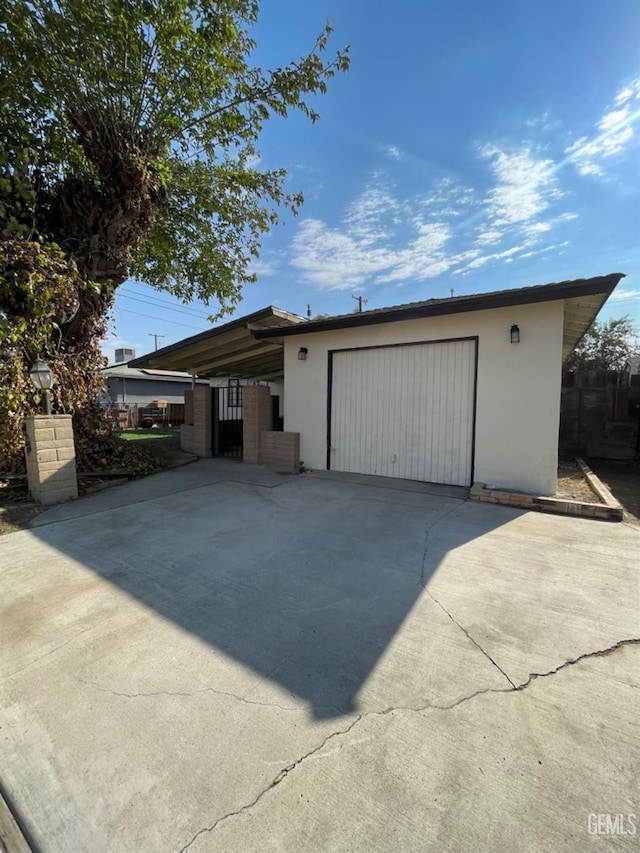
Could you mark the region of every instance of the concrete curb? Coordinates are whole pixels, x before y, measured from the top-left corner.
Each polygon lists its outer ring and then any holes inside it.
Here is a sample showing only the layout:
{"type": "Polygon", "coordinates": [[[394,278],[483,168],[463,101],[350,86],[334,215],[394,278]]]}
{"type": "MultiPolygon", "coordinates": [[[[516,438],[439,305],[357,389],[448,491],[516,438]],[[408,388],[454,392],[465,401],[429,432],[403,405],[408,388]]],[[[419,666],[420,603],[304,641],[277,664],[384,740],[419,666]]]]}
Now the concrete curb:
{"type": "Polygon", "coordinates": [[[575,457],[576,461],[582,472],[590,487],[602,502],[608,506],[616,507],[620,507],[620,504],[610,491],[591,469],[581,457],[575,457]]]}
{"type": "Polygon", "coordinates": [[[33,849],[27,841],[14,816],[6,800],[0,790],[0,853],[33,853],[33,849]]]}
{"type": "Polygon", "coordinates": [[[618,522],[623,521],[623,508],[611,497],[613,503],[598,504],[551,497],[525,495],[521,493],[494,489],[487,489],[485,484],[477,483],[472,486],[469,496],[471,500],[500,504],[521,509],[558,514],[577,517],[590,518],[618,522]]]}

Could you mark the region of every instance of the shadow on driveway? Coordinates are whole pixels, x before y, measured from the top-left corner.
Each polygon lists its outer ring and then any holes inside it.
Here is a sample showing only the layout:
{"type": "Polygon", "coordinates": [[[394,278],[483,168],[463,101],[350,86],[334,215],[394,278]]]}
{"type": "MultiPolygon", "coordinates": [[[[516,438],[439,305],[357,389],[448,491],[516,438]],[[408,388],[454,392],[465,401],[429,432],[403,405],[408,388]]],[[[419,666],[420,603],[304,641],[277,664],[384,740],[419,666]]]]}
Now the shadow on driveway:
{"type": "MultiPolygon", "coordinates": [[[[519,515],[516,511],[495,512],[476,504],[472,513],[463,512],[463,499],[383,487],[314,476],[279,478],[272,474],[269,486],[245,482],[219,481],[60,522],[36,527],[32,531],[42,544],[62,552],[168,620],[268,680],[308,702],[316,719],[354,712],[359,691],[446,554],[496,527],[496,517],[506,522],[519,515]]],[[[41,619],[52,619],[51,602],[43,595],[41,619]]],[[[65,607],[64,588],[56,591],[57,606],[65,607]]],[[[172,667],[171,649],[166,649],[166,667],[172,667]]]]}

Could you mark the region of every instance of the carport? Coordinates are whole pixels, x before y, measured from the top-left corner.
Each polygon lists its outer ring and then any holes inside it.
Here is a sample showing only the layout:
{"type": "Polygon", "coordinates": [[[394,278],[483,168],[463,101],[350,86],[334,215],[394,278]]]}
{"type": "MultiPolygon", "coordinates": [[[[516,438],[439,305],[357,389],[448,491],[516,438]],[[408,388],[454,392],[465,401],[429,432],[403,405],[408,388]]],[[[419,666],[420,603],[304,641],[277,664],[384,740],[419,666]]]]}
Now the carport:
{"type": "Polygon", "coordinates": [[[253,332],[273,327],[282,328],[306,322],[305,318],[272,306],[260,310],[135,359],[129,363],[129,367],[180,370],[193,375],[192,389],[185,392],[185,422],[181,427],[181,448],[200,457],[227,456],[242,458],[245,462],[272,464],[292,469],[299,461],[299,436],[280,430],[284,388],[284,348],[281,341],[263,341],[255,338],[253,332]],[[195,378],[211,380],[209,385],[196,385],[195,378]]]}
{"type": "Polygon", "coordinates": [[[128,367],[184,371],[195,377],[208,379],[233,378],[255,381],[266,381],[281,380],[284,375],[283,347],[281,342],[257,340],[248,328],[265,329],[293,325],[304,322],[305,318],[272,306],[239,318],[130,361],[128,367]]]}

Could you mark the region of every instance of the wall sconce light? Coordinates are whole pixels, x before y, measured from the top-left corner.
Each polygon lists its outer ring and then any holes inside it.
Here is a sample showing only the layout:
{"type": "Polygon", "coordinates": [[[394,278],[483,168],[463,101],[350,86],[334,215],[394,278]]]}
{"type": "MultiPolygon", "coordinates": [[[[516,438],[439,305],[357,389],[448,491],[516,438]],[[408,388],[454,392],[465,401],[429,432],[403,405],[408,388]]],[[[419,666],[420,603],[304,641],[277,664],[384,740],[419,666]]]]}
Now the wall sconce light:
{"type": "Polygon", "coordinates": [[[520,342],[520,334],[519,325],[513,324],[510,330],[510,340],[512,344],[520,342]]]}
{"type": "Polygon", "coordinates": [[[45,363],[40,361],[36,361],[31,368],[29,375],[32,382],[36,389],[43,392],[43,411],[44,415],[51,415],[49,392],[53,385],[55,377],[50,367],[45,363]]]}
{"type": "Polygon", "coordinates": [[[307,357],[308,349],[305,347],[300,347],[299,351],[298,352],[298,360],[304,361],[307,357]]]}

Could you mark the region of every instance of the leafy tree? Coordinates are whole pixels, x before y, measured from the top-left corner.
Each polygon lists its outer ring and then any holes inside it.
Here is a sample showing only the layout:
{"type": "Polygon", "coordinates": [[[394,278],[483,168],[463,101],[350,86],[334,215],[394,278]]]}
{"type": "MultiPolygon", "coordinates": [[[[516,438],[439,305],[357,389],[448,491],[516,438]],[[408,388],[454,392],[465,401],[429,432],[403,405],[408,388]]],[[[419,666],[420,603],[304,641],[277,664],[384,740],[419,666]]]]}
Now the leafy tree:
{"type": "Polygon", "coordinates": [[[605,322],[594,321],[574,350],[567,363],[567,370],[592,369],[620,370],[630,358],[640,356],[640,338],[638,330],[629,316],[625,316],[605,322]]]}
{"type": "Polygon", "coordinates": [[[16,357],[15,330],[29,320],[29,301],[14,298],[23,285],[45,288],[55,322],[46,341],[37,335],[20,350],[25,362],[34,355],[77,353],[90,346],[102,330],[117,287],[131,275],[183,300],[219,301],[221,315],[238,303],[243,284],[256,280],[249,267],[259,252],[261,236],[279,221],[279,210],[297,211],[303,198],[285,191],[285,170],[259,170],[257,141],[266,120],[296,108],[315,122],[314,96],[326,93],[328,79],[349,67],[348,49],[323,59],[331,27],[327,23],[309,53],[283,67],[267,71],[249,62],[255,45],[251,32],[258,18],[259,0],[5,0],[0,18],[0,318],[0,364],[16,357]],[[72,265],[72,295],[51,270],[61,259],[72,265]],[[25,280],[16,272],[15,257],[30,258],[25,280]]]}

